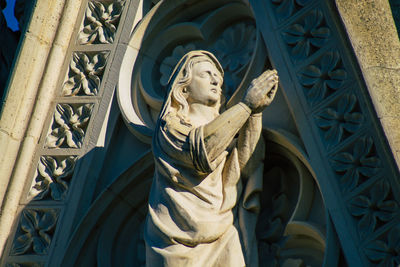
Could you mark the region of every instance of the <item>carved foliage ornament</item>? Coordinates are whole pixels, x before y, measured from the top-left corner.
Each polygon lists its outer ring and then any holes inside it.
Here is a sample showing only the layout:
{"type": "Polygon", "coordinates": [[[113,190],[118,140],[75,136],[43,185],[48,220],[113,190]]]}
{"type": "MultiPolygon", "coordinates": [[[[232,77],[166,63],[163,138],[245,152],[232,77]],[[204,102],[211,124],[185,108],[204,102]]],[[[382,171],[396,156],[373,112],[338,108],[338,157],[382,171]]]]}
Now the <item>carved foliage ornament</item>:
{"type": "Polygon", "coordinates": [[[323,100],[333,92],[330,91],[335,91],[341,89],[347,77],[347,73],[341,65],[340,54],[336,51],[326,53],[314,64],[308,66],[302,70],[299,76],[300,82],[304,87],[307,96],[307,100],[313,104],[316,104],[322,100],[323,100]]]}
{"type": "Polygon", "coordinates": [[[322,12],[319,10],[313,10],[310,12],[296,23],[287,28],[283,34],[283,38],[289,47],[292,55],[292,58],[296,61],[302,60],[308,57],[325,44],[326,44],[330,36],[330,29],[326,27],[322,12]]]}
{"type": "Polygon", "coordinates": [[[33,200],[37,200],[48,199],[59,201],[64,200],[67,194],[70,180],[73,174],[76,159],[77,158],[73,156],[63,157],[45,156],[41,156],[38,164],[35,178],[33,184],[29,193],[30,197],[33,197],[33,200]]]}
{"type": "Polygon", "coordinates": [[[363,181],[376,175],[381,168],[381,162],[375,151],[372,138],[370,137],[361,137],[349,151],[341,152],[334,155],[331,160],[333,169],[340,177],[339,181],[344,192],[348,192],[356,188],[363,181]]]}
{"type": "Polygon", "coordinates": [[[354,134],[360,127],[363,121],[363,117],[362,113],[358,112],[358,105],[356,96],[352,94],[348,94],[341,96],[340,100],[333,106],[324,109],[316,115],[316,123],[320,129],[324,132],[324,140],[330,148],[331,147],[337,145],[341,141],[349,134],[354,134]]]}
{"type": "Polygon", "coordinates": [[[11,255],[19,255],[28,253],[31,254],[38,254],[42,255],[47,254],[52,239],[54,228],[55,228],[58,216],[58,211],[51,209],[24,209],[22,213],[19,226],[18,225],[19,234],[17,234],[12,247],[11,255]]]}
{"type": "Polygon", "coordinates": [[[86,53],[80,52],[74,52],[71,60],[68,74],[67,79],[63,85],[62,94],[64,96],[68,96],[83,95],[92,96],[97,95],[100,85],[101,80],[107,60],[109,53],[107,52],[102,52],[90,55],[86,53]]]}
{"type": "Polygon", "coordinates": [[[73,148],[79,148],[83,145],[83,140],[87,126],[93,108],[93,104],[67,104],[61,103],[56,106],[56,110],[54,115],[54,119],[51,128],[51,130],[46,140],[46,147],[51,148],[64,148],[68,147],[73,148]]]}
{"type": "Polygon", "coordinates": [[[366,254],[369,260],[375,264],[379,264],[379,266],[389,267],[394,266],[400,266],[400,226],[395,226],[386,234],[386,238],[374,241],[365,248],[366,254]]]}
{"type": "Polygon", "coordinates": [[[116,31],[120,18],[125,1],[123,0],[119,0],[115,1],[89,1],[82,27],[81,31],[79,32],[78,39],[78,43],[82,45],[91,44],[104,44],[113,43],[115,36],[116,31]]]}
{"type": "Polygon", "coordinates": [[[398,211],[398,204],[392,199],[392,195],[389,184],[386,180],[381,180],[374,185],[370,190],[370,191],[363,195],[360,195],[351,200],[349,208],[352,215],[360,218],[358,222],[358,227],[359,225],[361,235],[367,235],[375,230],[380,224],[385,223],[389,221],[394,218],[396,209],[398,211]]]}

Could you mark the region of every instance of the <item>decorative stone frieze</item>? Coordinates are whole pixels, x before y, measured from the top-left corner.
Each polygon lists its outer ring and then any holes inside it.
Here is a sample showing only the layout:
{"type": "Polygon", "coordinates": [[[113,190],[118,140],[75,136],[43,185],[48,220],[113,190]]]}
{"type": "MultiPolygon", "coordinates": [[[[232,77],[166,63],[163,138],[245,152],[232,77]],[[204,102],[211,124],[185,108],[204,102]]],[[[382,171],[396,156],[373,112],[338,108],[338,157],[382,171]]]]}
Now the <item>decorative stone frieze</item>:
{"type": "Polygon", "coordinates": [[[93,96],[97,95],[99,90],[101,81],[107,61],[108,54],[110,53],[106,51],[92,54],[81,52],[77,52],[73,53],[72,59],[70,65],[67,78],[63,85],[62,94],[64,96],[78,96],[80,95],[93,96]]]}
{"type": "Polygon", "coordinates": [[[339,177],[339,181],[343,192],[349,192],[353,190],[362,183],[369,179],[374,177],[381,169],[381,161],[378,156],[374,147],[372,138],[364,136],[358,139],[354,144],[349,147],[347,151],[340,152],[334,155],[331,160],[332,167],[339,177]]]}
{"type": "Polygon", "coordinates": [[[393,199],[393,193],[388,182],[383,179],[376,183],[368,190],[364,193],[350,200],[349,205],[349,210],[353,216],[357,217],[361,237],[364,238],[395,217],[398,212],[399,205],[393,199]]]}
{"type": "Polygon", "coordinates": [[[289,48],[293,61],[297,62],[298,61],[303,60],[313,54],[322,47],[326,44],[331,36],[331,32],[324,21],[324,17],[322,11],[316,9],[311,11],[306,14],[299,20],[295,22],[295,24],[289,26],[282,34],[282,36],[289,48]]]}
{"type": "Polygon", "coordinates": [[[397,225],[389,231],[385,233],[386,235],[368,244],[365,248],[365,252],[367,256],[371,263],[375,266],[388,266],[386,267],[395,266],[400,266],[400,226],[397,225]]]}
{"type": "Polygon", "coordinates": [[[305,93],[309,102],[313,105],[317,104],[338,90],[342,89],[347,77],[347,73],[343,66],[342,67],[340,56],[338,51],[333,51],[326,53],[314,63],[305,67],[299,74],[299,78],[301,85],[303,85],[305,93]]]}
{"type": "Polygon", "coordinates": [[[78,43],[82,45],[93,44],[106,44],[114,42],[116,32],[119,22],[123,7],[125,3],[125,0],[119,0],[117,1],[89,1],[82,27],[79,33],[78,38],[78,43]]]}
{"type": "Polygon", "coordinates": [[[352,94],[345,94],[340,97],[338,101],[331,106],[324,108],[318,113],[315,116],[316,123],[318,127],[322,130],[323,134],[324,143],[330,148],[336,145],[347,137],[353,134],[360,128],[363,121],[363,115],[359,111],[359,109],[356,96],[352,94]]]}
{"type": "Polygon", "coordinates": [[[16,237],[13,243],[11,251],[11,255],[34,254],[42,255],[47,254],[54,234],[54,230],[56,225],[59,214],[58,210],[52,209],[40,209],[31,208],[23,210],[17,230],[16,237]]]}
{"type": "MultiPolygon", "coordinates": [[[[372,240],[383,231],[398,236],[394,227],[399,208],[398,187],[399,174],[397,168],[393,169],[390,158],[390,151],[380,139],[381,130],[364,83],[360,79],[360,71],[349,62],[355,59],[347,54],[352,48],[341,38],[345,33],[338,22],[335,6],[323,1],[288,1],[273,0],[260,3],[253,0],[257,20],[264,21],[266,29],[262,31],[268,47],[278,55],[281,50],[283,55],[276,56],[272,53],[271,58],[279,71],[283,71],[290,77],[296,75],[295,82],[281,80],[287,97],[297,110],[304,109],[304,117],[299,118],[299,130],[303,136],[320,136],[319,152],[312,156],[314,164],[322,166],[325,162],[329,162],[332,168],[321,170],[321,185],[328,185],[325,190],[331,190],[335,198],[325,200],[333,209],[348,210],[343,216],[347,217],[346,221],[353,221],[353,224],[344,223],[338,218],[331,218],[342,226],[337,227],[339,236],[355,236],[350,242],[343,242],[344,253],[350,255],[348,265],[373,266],[379,264],[383,266],[396,266],[398,253],[394,248],[397,238],[390,240],[383,238],[374,245],[368,245],[369,252],[365,255],[361,252],[355,252],[364,240],[372,240]],[[264,19],[264,10],[270,15],[270,21],[264,19]],[[331,182],[337,183],[332,187],[331,182]],[[288,49],[281,49],[284,45],[288,49]]],[[[304,139],[306,147],[314,147],[316,139],[310,138],[308,141],[304,139]]],[[[354,5],[356,1],[352,1],[348,6],[354,5]]],[[[349,1],[335,1],[345,3],[349,1]]]]}
{"type": "Polygon", "coordinates": [[[68,192],[70,181],[72,177],[75,165],[76,160],[76,156],[57,156],[41,156],[39,160],[35,177],[32,185],[30,190],[28,199],[37,200],[42,200],[49,199],[57,201],[65,200],[66,196],[68,192]]]}
{"type": "Polygon", "coordinates": [[[81,148],[83,144],[83,141],[90,116],[93,108],[93,104],[67,104],[61,103],[57,104],[55,112],[53,121],[50,132],[47,137],[45,146],[48,148],[81,148]]]}

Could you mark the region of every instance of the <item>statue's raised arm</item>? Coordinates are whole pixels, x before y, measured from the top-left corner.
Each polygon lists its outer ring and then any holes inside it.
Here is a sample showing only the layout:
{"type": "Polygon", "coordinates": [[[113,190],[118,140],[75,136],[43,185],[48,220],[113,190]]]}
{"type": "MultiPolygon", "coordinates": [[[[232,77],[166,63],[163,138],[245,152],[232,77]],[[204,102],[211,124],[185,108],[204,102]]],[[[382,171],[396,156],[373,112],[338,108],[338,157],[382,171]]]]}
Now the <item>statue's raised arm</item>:
{"type": "Polygon", "coordinates": [[[272,102],[277,89],[278,79],[276,71],[267,71],[252,82],[242,101],[220,114],[219,111],[224,98],[221,89],[223,82],[223,69],[215,57],[207,51],[192,51],[185,55],[176,66],[168,84],[168,92],[161,111],[153,139],[153,150],[155,162],[155,174],[149,198],[149,212],[146,222],[145,236],[146,246],[146,266],[246,266],[251,266],[245,251],[249,248],[250,239],[240,232],[240,224],[237,219],[237,201],[246,201],[246,196],[242,196],[239,185],[243,169],[254,152],[261,130],[261,111],[272,102]],[[238,141],[233,139],[240,130],[238,141]]]}

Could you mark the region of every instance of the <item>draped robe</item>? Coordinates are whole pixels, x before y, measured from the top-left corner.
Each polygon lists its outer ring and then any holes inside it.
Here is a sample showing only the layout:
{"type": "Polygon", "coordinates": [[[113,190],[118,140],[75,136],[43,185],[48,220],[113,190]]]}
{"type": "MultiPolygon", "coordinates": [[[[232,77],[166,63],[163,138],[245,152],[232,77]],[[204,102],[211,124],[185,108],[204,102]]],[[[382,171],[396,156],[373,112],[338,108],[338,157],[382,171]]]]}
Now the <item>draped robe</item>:
{"type": "Polygon", "coordinates": [[[146,250],[146,264],[151,267],[164,266],[241,266],[258,266],[257,245],[255,235],[255,227],[259,205],[258,194],[262,188],[264,145],[260,136],[262,123],[261,114],[252,115],[242,127],[239,132],[239,136],[229,145],[223,153],[213,160],[208,159],[203,133],[203,125],[196,128],[181,122],[176,115],[169,113],[159,119],[153,140],[153,149],[155,164],[155,171],[149,199],[149,213],[146,220],[145,234],[146,250]]]}

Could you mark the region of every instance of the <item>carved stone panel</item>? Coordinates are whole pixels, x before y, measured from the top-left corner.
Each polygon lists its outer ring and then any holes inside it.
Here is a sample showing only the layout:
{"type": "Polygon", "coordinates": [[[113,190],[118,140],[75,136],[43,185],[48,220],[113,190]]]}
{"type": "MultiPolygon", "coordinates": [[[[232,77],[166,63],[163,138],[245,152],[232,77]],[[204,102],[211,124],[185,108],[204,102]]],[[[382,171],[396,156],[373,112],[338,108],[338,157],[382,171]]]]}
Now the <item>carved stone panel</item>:
{"type": "Polygon", "coordinates": [[[78,37],[78,43],[82,45],[91,44],[106,44],[114,42],[117,26],[118,26],[124,3],[125,5],[125,0],[118,0],[116,1],[89,1],[88,4],[83,22],[78,37]]]}
{"type": "Polygon", "coordinates": [[[50,148],[78,148],[82,147],[83,141],[90,116],[93,108],[93,104],[69,104],[61,103],[57,104],[50,131],[46,139],[45,147],[50,148]]]}
{"type": "Polygon", "coordinates": [[[109,53],[105,50],[104,52],[94,53],[75,52],[73,54],[68,73],[66,80],[63,85],[62,92],[62,96],[96,96],[99,92],[101,80],[103,75],[109,53]]]}
{"type": "Polygon", "coordinates": [[[31,254],[44,255],[48,253],[56,225],[59,214],[58,210],[52,209],[39,209],[32,208],[23,210],[12,247],[10,254],[11,255],[31,254]]]}
{"type": "Polygon", "coordinates": [[[39,161],[35,175],[29,194],[28,199],[33,200],[46,200],[48,199],[58,201],[63,201],[66,197],[70,186],[70,182],[72,177],[75,165],[76,160],[76,156],[41,156],[39,161]]]}

